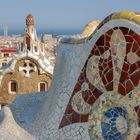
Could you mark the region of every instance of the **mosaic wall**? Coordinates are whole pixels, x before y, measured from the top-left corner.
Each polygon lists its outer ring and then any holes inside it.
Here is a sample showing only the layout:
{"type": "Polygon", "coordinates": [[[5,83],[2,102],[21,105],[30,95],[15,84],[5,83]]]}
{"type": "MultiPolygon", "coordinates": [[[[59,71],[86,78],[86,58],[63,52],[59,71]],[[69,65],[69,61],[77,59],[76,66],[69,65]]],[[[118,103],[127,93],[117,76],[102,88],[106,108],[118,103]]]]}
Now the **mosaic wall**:
{"type": "Polygon", "coordinates": [[[62,128],[68,125],[76,123],[87,123],[89,127],[89,132],[91,140],[103,139],[108,140],[125,140],[123,139],[134,140],[132,139],[139,140],[140,138],[139,130],[140,122],[140,108],[139,103],[140,81],[139,83],[140,75],[140,46],[140,36],[132,30],[128,28],[124,27],[116,27],[111,29],[101,36],[94,45],[88,58],[84,66],[76,84],[68,105],[59,127],[62,128]]]}

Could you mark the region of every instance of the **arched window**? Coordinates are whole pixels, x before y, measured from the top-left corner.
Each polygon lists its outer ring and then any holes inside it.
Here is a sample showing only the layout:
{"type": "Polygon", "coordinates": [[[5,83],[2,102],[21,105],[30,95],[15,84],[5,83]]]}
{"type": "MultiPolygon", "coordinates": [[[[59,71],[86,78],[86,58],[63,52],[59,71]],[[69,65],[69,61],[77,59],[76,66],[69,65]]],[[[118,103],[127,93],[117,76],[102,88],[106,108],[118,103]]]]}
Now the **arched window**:
{"type": "Polygon", "coordinates": [[[8,64],[4,62],[3,64],[2,62],[2,67],[6,66],[8,64]]]}
{"type": "Polygon", "coordinates": [[[17,90],[17,86],[18,88],[17,83],[16,81],[10,81],[9,84],[9,93],[12,94],[16,94],[17,90]]]}
{"type": "Polygon", "coordinates": [[[26,32],[26,41],[27,49],[30,50],[30,37],[26,32]]]}
{"type": "Polygon", "coordinates": [[[40,82],[38,85],[38,90],[39,92],[43,92],[48,90],[48,86],[47,82],[40,82]]]}
{"type": "Polygon", "coordinates": [[[24,47],[22,42],[21,45],[21,53],[23,51],[23,47],[24,47]]]}
{"type": "Polygon", "coordinates": [[[37,46],[34,47],[35,52],[38,52],[37,46]]]}

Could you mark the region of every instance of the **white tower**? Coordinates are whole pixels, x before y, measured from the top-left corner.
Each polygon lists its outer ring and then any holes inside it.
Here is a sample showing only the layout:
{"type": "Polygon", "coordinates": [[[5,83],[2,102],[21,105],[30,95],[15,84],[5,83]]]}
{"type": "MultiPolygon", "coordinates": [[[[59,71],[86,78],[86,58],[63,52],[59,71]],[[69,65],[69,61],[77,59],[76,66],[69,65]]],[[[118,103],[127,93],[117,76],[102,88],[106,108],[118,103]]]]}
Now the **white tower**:
{"type": "Polygon", "coordinates": [[[34,18],[30,13],[26,18],[26,25],[27,31],[30,36],[32,40],[37,40],[37,36],[34,22],[34,18]]]}
{"type": "Polygon", "coordinates": [[[26,23],[25,34],[23,43],[22,43],[19,51],[22,52],[28,51],[29,52],[34,54],[35,55],[43,55],[44,57],[45,53],[45,50],[43,45],[37,37],[37,35],[34,21],[34,17],[30,14],[26,17],[26,23]]]}
{"type": "Polygon", "coordinates": [[[8,27],[5,23],[4,25],[4,36],[7,37],[8,35],[8,27]]]}

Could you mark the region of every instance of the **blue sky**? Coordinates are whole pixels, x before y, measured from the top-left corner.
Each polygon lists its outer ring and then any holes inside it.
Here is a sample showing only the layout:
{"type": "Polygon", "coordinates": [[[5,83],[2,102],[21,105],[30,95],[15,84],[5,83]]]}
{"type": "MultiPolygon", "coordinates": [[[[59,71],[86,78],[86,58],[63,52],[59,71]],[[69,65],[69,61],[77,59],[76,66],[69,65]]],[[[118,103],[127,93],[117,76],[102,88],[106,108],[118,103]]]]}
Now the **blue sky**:
{"type": "Polygon", "coordinates": [[[90,21],[94,19],[98,19],[101,20],[103,19],[111,13],[114,12],[122,10],[133,10],[139,12],[140,12],[140,0],[1,0],[0,7],[0,28],[2,27],[4,23],[6,23],[10,29],[23,29],[25,26],[25,18],[28,13],[32,13],[35,17],[36,24],[37,28],[41,29],[52,30],[57,30],[68,29],[66,30],[75,29],[82,30],[85,25],[86,24],[90,21]]]}

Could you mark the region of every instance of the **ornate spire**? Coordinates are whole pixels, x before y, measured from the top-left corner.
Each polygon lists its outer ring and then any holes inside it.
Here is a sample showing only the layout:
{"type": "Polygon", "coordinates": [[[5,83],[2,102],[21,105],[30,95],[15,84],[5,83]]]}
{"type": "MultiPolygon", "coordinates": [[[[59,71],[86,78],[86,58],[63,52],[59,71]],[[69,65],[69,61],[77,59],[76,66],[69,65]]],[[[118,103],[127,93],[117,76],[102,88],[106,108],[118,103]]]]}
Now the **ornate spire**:
{"type": "Polygon", "coordinates": [[[26,24],[27,26],[34,25],[34,18],[30,13],[26,18],[26,24]]]}

